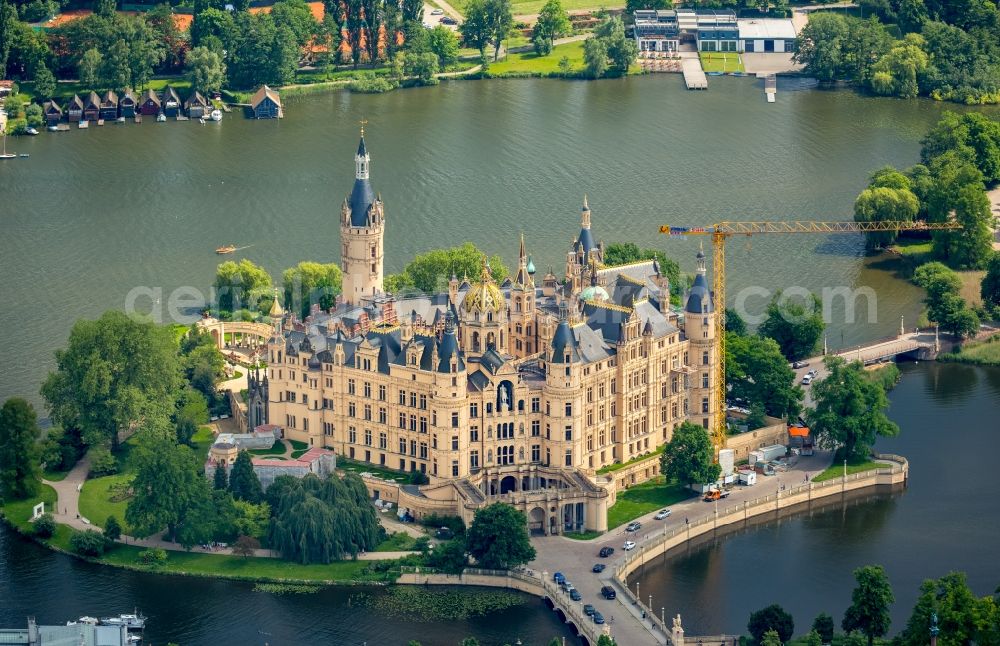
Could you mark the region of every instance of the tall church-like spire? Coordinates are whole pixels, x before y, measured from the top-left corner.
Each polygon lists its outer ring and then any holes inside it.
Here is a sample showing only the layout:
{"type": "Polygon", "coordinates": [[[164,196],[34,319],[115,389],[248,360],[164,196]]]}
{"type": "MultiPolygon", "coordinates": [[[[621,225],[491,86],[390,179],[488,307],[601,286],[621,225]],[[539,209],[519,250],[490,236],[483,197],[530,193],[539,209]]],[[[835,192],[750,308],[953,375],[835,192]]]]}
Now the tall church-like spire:
{"type": "Polygon", "coordinates": [[[341,231],[342,252],[341,257],[341,267],[343,271],[343,298],[345,302],[358,305],[364,297],[371,297],[383,291],[383,262],[384,214],[382,201],[374,192],[370,183],[370,158],[364,137],[365,120],[361,124],[361,134],[355,158],[355,180],[350,194],[344,201],[342,208],[341,231]]]}

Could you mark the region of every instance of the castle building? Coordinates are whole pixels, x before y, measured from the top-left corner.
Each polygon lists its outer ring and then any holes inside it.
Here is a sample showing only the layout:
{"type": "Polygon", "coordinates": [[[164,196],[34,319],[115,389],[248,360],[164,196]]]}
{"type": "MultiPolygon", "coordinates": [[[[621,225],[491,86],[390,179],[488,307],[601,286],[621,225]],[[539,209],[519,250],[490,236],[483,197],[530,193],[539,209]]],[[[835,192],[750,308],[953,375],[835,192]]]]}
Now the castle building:
{"type": "Polygon", "coordinates": [[[614,267],[603,264],[604,246],[594,241],[589,204],[584,198],[580,232],[567,255],[565,278],[561,282],[550,269],[539,283],[522,235],[516,273],[498,284],[485,258],[474,280],[451,278],[447,293],[397,296],[383,292],[384,206],[370,186],[370,157],[361,134],[353,189],[341,208],[343,295],[329,312],[314,308],[305,321],[288,312],[275,315],[275,330],[267,348],[268,370],[250,383],[255,421],[279,425],[287,438],[334,450],[339,458],[405,472],[421,471],[430,481],[420,487],[366,477],[371,494],[414,513],[458,514],[469,520],[477,508],[495,501],[510,502],[526,513],[532,531],[548,533],[607,529],[607,511],[620,489],[656,476],[659,471],[658,448],[670,440],[673,431],[684,419],[709,427],[712,397],[715,336],[712,300],[701,255],[695,285],[682,311],[670,306],[670,284],[654,260],[614,267]]]}

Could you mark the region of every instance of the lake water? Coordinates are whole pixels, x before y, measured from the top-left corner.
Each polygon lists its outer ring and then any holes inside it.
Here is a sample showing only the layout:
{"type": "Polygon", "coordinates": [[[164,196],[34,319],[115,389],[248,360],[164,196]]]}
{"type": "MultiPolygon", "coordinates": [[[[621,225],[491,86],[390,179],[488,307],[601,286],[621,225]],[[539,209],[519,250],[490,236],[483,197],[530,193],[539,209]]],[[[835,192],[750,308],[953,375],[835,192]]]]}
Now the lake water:
{"type": "MultiPolygon", "coordinates": [[[[551,265],[561,274],[567,247],[578,230],[581,196],[589,194],[597,239],[661,247],[690,271],[697,242],[657,236],[660,224],[698,225],[740,219],[849,219],[854,198],[872,171],[885,164],[908,166],[917,160],[920,137],[946,106],[927,101],[869,100],[848,92],[820,92],[794,80],[780,85],[777,104],[765,103],[761,86],[753,80],[713,78],[709,92],[686,93],[677,74],[602,82],[526,81],[456,82],[373,97],[338,93],[286,100],[287,119],[260,123],[231,116],[220,124],[175,123],[109,126],[8,142],[12,150],[32,155],[0,165],[0,320],[6,364],[0,375],[0,400],[18,394],[40,404],[37,390],[74,320],[121,307],[136,286],[162,289],[162,303],[179,286],[208,287],[220,258],[212,251],[221,244],[253,245],[242,253],[275,274],[301,260],[338,261],[339,205],[351,185],[359,119],[366,118],[373,182],[387,206],[387,271],[397,271],[417,252],[468,241],[513,260],[521,231],[540,271],[551,265]]],[[[896,628],[909,611],[920,577],[968,569],[977,592],[985,595],[1000,579],[989,549],[996,541],[998,501],[972,493],[986,477],[1000,380],[1000,371],[922,364],[910,370],[893,397],[893,417],[905,428],[902,437],[879,445],[911,457],[914,478],[905,494],[780,523],[671,560],[645,578],[693,632],[741,629],[750,610],[775,600],[792,610],[804,627],[820,609],[841,612],[849,596],[851,568],[871,561],[886,564],[897,590],[896,628]]],[[[469,633],[488,643],[544,643],[561,629],[551,614],[531,605],[472,622],[422,624],[391,620],[346,605],[349,590],[332,590],[308,596],[276,597],[252,592],[249,584],[147,575],[104,569],[50,554],[2,529],[0,533],[0,625],[20,625],[27,613],[52,623],[86,613],[121,612],[137,604],[154,617],[153,641],[185,644],[339,643],[401,643],[416,636],[426,644],[453,644],[469,633]]],[[[902,314],[911,326],[919,311],[920,292],[863,257],[860,236],[765,236],[729,244],[729,294],[733,299],[745,288],[870,288],[878,295],[874,318],[845,323],[842,306],[831,311],[830,344],[838,347],[894,333],[902,314]]],[[[747,304],[761,310],[764,298],[747,304]]]]}

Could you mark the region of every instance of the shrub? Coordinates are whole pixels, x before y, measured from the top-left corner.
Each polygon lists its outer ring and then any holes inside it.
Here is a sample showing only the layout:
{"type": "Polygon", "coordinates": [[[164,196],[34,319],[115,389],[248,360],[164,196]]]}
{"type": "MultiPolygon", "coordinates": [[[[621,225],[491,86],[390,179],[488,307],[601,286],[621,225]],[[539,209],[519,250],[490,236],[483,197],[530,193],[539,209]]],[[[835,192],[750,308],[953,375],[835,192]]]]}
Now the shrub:
{"type": "Polygon", "coordinates": [[[138,554],[138,562],[144,565],[156,567],[155,566],[162,566],[167,560],[167,552],[160,548],[149,548],[151,549],[144,550],[138,554]]]}
{"type": "Polygon", "coordinates": [[[56,530],[56,524],[51,513],[46,513],[35,520],[33,527],[33,533],[36,537],[43,538],[49,538],[53,536],[56,530]]]}
{"type": "Polygon", "coordinates": [[[751,614],[747,626],[748,631],[759,644],[770,629],[776,631],[781,642],[785,643],[790,639],[794,631],[794,622],[792,616],[776,603],[751,614]]]}
{"type": "Polygon", "coordinates": [[[25,111],[27,125],[36,128],[41,127],[43,123],[43,112],[40,105],[33,103],[27,107],[25,111]]]}
{"type": "Polygon", "coordinates": [[[347,86],[351,92],[372,94],[385,93],[393,90],[398,87],[398,83],[389,79],[383,77],[365,76],[360,78],[353,80],[347,86]]]}
{"type": "Polygon", "coordinates": [[[106,546],[106,542],[104,537],[101,533],[94,530],[87,530],[82,532],[74,532],[70,539],[71,548],[77,553],[84,556],[97,557],[103,555],[106,546]]]}
{"type": "Polygon", "coordinates": [[[104,526],[104,535],[107,540],[111,541],[115,541],[119,540],[122,534],[122,528],[118,520],[115,515],[109,515],[104,526]]]}
{"type": "Polygon", "coordinates": [[[91,450],[90,454],[91,464],[89,472],[89,477],[99,477],[116,474],[118,471],[118,466],[117,461],[108,448],[103,446],[98,446],[91,450]]]}
{"type": "Polygon", "coordinates": [[[832,642],[835,628],[833,619],[828,613],[820,613],[815,619],[811,628],[819,635],[823,644],[829,644],[832,642]]]}
{"type": "Polygon", "coordinates": [[[430,528],[437,529],[443,527],[447,527],[456,535],[464,533],[466,528],[464,522],[460,517],[456,516],[434,514],[430,514],[421,518],[419,522],[423,525],[430,528]]]}

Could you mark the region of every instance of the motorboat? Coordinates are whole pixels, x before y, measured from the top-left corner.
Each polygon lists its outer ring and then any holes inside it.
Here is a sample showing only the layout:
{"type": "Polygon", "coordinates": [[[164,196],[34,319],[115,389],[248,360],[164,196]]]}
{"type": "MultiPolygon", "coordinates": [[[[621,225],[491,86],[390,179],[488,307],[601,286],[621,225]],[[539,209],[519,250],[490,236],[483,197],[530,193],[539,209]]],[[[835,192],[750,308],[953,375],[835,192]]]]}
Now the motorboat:
{"type": "Polygon", "coordinates": [[[223,117],[222,111],[218,109],[213,109],[210,114],[211,120],[217,122],[221,121],[223,117]]]}
{"type": "Polygon", "coordinates": [[[115,617],[104,617],[99,620],[100,625],[111,626],[124,626],[130,630],[140,630],[144,628],[146,617],[137,612],[130,614],[122,614],[115,617]]]}
{"type": "Polygon", "coordinates": [[[34,136],[39,134],[39,131],[33,127],[27,127],[25,131],[25,133],[29,135],[34,136]]]}
{"type": "Polygon", "coordinates": [[[236,245],[224,245],[216,248],[215,252],[220,255],[224,254],[228,254],[232,253],[236,251],[236,245]]]}
{"type": "Polygon", "coordinates": [[[99,620],[97,618],[88,616],[82,616],[75,621],[67,621],[67,626],[77,625],[82,624],[95,626],[99,624],[99,620]]]}
{"type": "Polygon", "coordinates": [[[49,125],[46,129],[50,132],[58,132],[60,128],[56,125],[49,125]]]}
{"type": "Polygon", "coordinates": [[[156,120],[158,122],[166,122],[167,118],[165,114],[161,112],[157,115],[156,120]]]}

